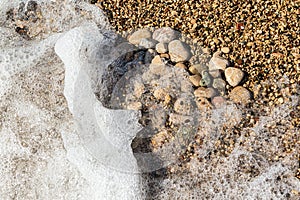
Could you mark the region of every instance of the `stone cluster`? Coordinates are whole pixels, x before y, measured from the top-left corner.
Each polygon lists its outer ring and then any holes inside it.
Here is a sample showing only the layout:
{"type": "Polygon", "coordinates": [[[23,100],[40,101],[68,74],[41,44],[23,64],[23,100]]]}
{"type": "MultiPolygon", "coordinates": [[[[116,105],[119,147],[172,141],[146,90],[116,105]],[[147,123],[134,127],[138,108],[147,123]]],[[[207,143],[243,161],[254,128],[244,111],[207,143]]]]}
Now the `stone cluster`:
{"type": "Polygon", "coordinates": [[[196,56],[192,53],[190,45],[180,40],[180,35],[176,31],[169,27],[166,27],[157,29],[152,32],[147,29],[141,29],[134,32],[130,35],[128,37],[129,42],[142,48],[148,49],[148,53],[153,56],[149,69],[156,70],[159,74],[164,65],[168,63],[176,67],[183,68],[186,72],[194,90],[194,96],[200,101],[205,101],[209,100],[216,107],[226,102],[227,97],[236,103],[247,104],[251,99],[251,92],[246,88],[240,86],[245,76],[245,74],[240,68],[232,67],[230,62],[221,55],[224,53],[228,53],[230,50],[226,48],[222,49],[222,52],[215,52],[211,58],[208,65],[196,63],[192,60],[196,56]],[[229,88],[231,91],[228,95],[229,88]]]}

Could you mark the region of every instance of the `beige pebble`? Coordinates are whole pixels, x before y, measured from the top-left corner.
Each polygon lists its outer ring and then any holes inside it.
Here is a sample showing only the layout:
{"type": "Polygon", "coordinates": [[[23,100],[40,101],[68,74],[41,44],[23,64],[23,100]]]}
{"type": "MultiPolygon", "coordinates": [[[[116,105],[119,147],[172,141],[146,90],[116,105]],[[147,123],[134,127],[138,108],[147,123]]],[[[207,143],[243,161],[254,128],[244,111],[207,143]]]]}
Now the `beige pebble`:
{"type": "Polygon", "coordinates": [[[172,61],[175,62],[180,62],[189,60],[189,59],[192,55],[190,51],[190,49],[188,45],[184,43],[179,40],[174,40],[170,42],[168,46],[170,56],[172,61]]]}
{"type": "Polygon", "coordinates": [[[230,85],[234,87],[238,85],[242,80],[244,76],[244,72],[238,68],[230,67],[229,67],[225,69],[225,76],[226,80],[230,85]]]}
{"type": "Polygon", "coordinates": [[[238,86],[234,88],[230,93],[230,99],[234,100],[233,101],[233,102],[238,103],[244,104],[248,103],[251,99],[251,94],[249,90],[241,86],[238,86]]]}
{"type": "Polygon", "coordinates": [[[194,96],[198,98],[211,98],[217,95],[217,91],[213,88],[209,87],[209,88],[200,87],[198,88],[194,91],[194,96]]]}
{"type": "Polygon", "coordinates": [[[166,53],[168,50],[168,45],[165,43],[158,43],[157,45],[156,43],[156,48],[155,48],[158,53],[166,53]]]}
{"type": "Polygon", "coordinates": [[[163,61],[162,61],[160,56],[158,55],[157,55],[152,59],[151,63],[154,64],[159,64],[163,65],[164,64],[163,61]]]}
{"type": "Polygon", "coordinates": [[[128,41],[133,44],[138,45],[144,37],[145,38],[150,38],[152,37],[152,33],[148,30],[146,29],[143,29],[136,31],[130,36],[129,37],[128,41]]]}
{"type": "Polygon", "coordinates": [[[202,78],[198,75],[191,75],[193,76],[189,76],[189,79],[194,86],[198,87],[201,79],[202,78]]]}
{"type": "Polygon", "coordinates": [[[228,54],[230,51],[229,47],[222,47],[221,50],[223,53],[228,54]]]}
{"type": "Polygon", "coordinates": [[[190,68],[189,66],[189,71],[193,74],[195,75],[196,74],[200,75],[198,74],[200,74],[197,69],[193,66],[191,66],[190,68]]]}
{"type": "Polygon", "coordinates": [[[212,103],[216,108],[220,108],[221,107],[226,103],[226,99],[224,97],[220,96],[217,96],[212,99],[212,103]]]}
{"type": "Polygon", "coordinates": [[[167,43],[171,42],[171,41],[176,39],[178,36],[178,32],[177,32],[171,28],[169,27],[164,27],[160,28],[154,31],[153,35],[153,39],[154,39],[162,43],[167,43]]]}

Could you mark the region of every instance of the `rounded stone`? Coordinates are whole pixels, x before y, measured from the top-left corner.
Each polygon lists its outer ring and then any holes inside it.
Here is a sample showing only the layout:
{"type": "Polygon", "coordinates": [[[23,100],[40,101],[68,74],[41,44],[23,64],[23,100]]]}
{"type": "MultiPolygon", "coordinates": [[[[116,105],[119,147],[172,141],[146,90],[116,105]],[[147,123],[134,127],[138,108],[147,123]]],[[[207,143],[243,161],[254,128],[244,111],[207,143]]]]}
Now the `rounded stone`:
{"type": "Polygon", "coordinates": [[[202,78],[198,75],[191,75],[193,76],[189,76],[189,79],[194,86],[198,87],[201,79],[202,78]]]}
{"type": "Polygon", "coordinates": [[[196,74],[200,75],[198,74],[200,74],[197,69],[193,66],[192,66],[190,67],[189,68],[189,72],[190,72],[195,75],[196,74]]]}
{"type": "Polygon", "coordinates": [[[223,95],[225,94],[226,84],[226,82],[221,78],[217,78],[213,80],[213,82],[212,86],[216,89],[223,95]]]}
{"type": "Polygon", "coordinates": [[[225,69],[225,76],[226,80],[230,85],[234,87],[238,85],[242,80],[244,76],[244,72],[241,70],[237,68],[231,67],[225,69]]]}
{"type": "Polygon", "coordinates": [[[157,45],[156,43],[156,48],[155,48],[157,52],[162,54],[167,52],[168,50],[168,45],[165,43],[158,43],[157,45]]]}
{"type": "Polygon", "coordinates": [[[164,64],[163,61],[162,61],[160,56],[158,55],[154,56],[154,57],[151,62],[153,64],[163,65],[164,64]]]}
{"type": "Polygon", "coordinates": [[[146,29],[143,29],[136,31],[130,36],[129,37],[128,41],[133,44],[137,45],[140,44],[141,40],[144,38],[151,38],[152,36],[152,35],[151,31],[150,31],[146,29]]]}
{"type": "Polygon", "coordinates": [[[248,103],[251,99],[251,92],[247,89],[241,86],[238,86],[234,88],[230,93],[230,98],[233,102],[238,103],[244,104],[248,103]]]}
{"type": "Polygon", "coordinates": [[[176,67],[183,69],[187,68],[186,67],[186,65],[184,63],[180,62],[178,63],[176,63],[175,66],[176,67]]]}
{"type": "Polygon", "coordinates": [[[194,96],[198,98],[208,98],[208,99],[213,97],[217,95],[217,91],[215,89],[210,87],[210,88],[199,87],[199,88],[194,91],[194,96]]]}
{"type": "Polygon", "coordinates": [[[200,86],[210,86],[212,82],[212,79],[208,72],[204,71],[202,74],[202,79],[200,81],[200,86]]]}
{"type": "Polygon", "coordinates": [[[220,96],[217,96],[212,99],[212,103],[216,108],[220,108],[221,107],[226,103],[226,99],[224,97],[220,96]]]}
{"type": "Polygon", "coordinates": [[[169,27],[163,27],[158,29],[153,32],[153,39],[154,39],[160,42],[161,43],[167,43],[171,42],[171,41],[176,39],[178,36],[177,32],[171,28],[169,27]]]}
{"type": "Polygon", "coordinates": [[[190,48],[184,43],[179,40],[174,40],[170,42],[168,46],[169,52],[171,59],[171,61],[176,62],[188,61],[191,56],[190,48]]]}
{"type": "Polygon", "coordinates": [[[142,38],[139,44],[139,46],[146,48],[146,49],[155,48],[155,47],[157,43],[157,41],[153,39],[149,38],[142,38]]]}
{"type": "Polygon", "coordinates": [[[229,47],[224,47],[220,49],[222,50],[221,51],[226,54],[228,54],[230,51],[229,47]]]}
{"type": "Polygon", "coordinates": [[[229,61],[226,59],[221,57],[216,54],[211,58],[211,59],[209,63],[209,69],[210,71],[214,70],[218,70],[219,69],[224,71],[229,64],[229,61]]]}

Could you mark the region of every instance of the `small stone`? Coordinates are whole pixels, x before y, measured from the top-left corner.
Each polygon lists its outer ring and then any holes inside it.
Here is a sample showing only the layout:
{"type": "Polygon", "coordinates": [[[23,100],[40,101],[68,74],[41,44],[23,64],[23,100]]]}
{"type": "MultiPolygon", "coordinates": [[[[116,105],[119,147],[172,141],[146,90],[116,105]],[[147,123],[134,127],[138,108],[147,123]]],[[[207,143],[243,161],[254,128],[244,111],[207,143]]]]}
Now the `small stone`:
{"type": "Polygon", "coordinates": [[[174,104],[174,108],[175,112],[179,113],[180,114],[187,115],[191,114],[191,111],[192,113],[194,107],[192,99],[188,97],[181,97],[177,99],[174,104]]]}
{"type": "Polygon", "coordinates": [[[220,96],[217,96],[212,99],[212,103],[216,108],[220,108],[221,107],[226,103],[226,99],[224,97],[220,96]]]}
{"type": "Polygon", "coordinates": [[[206,98],[212,98],[217,95],[217,92],[214,88],[210,87],[208,88],[206,88],[205,92],[206,90],[206,98]]]}
{"type": "Polygon", "coordinates": [[[200,74],[194,66],[190,66],[192,67],[189,67],[189,72],[195,75],[198,74],[196,75],[200,75],[200,74]]]}
{"type": "Polygon", "coordinates": [[[251,94],[249,90],[241,86],[238,86],[234,88],[230,93],[230,98],[234,101],[232,102],[244,104],[248,103],[251,99],[251,94]]]}
{"type": "Polygon", "coordinates": [[[189,76],[189,79],[194,86],[198,87],[200,83],[201,77],[198,75],[191,75],[193,76],[189,76]]]}
{"type": "Polygon", "coordinates": [[[186,65],[184,63],[180,62],[178,63],[176,63],[175,66],[176,67],[183,69],[186,69],[186,65]]]}
{"type": "Polygon", "coordinates": [[[163,65],[164,64],[160,56],[158,55],[157,55],[152,59],[151,63],[154,64],[163,65]]]}
{"type": "Polygon", "coordinates": [[[204,71],[202,74],[202,79],[200,81],[200,86],[204,87],[205,86],[210,86],[212,82],[212,79],[208,72],[204,71]]]}
{"type": "Polygon", "coordinates": [[[139,46],[146,48],[146,49],[155,48],[155,47],[157,43],[157,41],[151,38],[142,38],[139,44],[139,46]]]}
{"type": "Polygon", "coordinates": [[[177,39],[178,35],[176,31],[169,27],[162,27],[164,28],[160,28],[154,31],[153,35],[153,39],[154,39],[160,42],[161,43],[168,43],[172,41],[173,40],[177,39]]]}
{"type": "Polygon", "coordinates": [[[168,46],[169,52],[171,59],[171,61],[176,62],[188,61],[191,56],[190,48],[184,43],[179,40],[174,40],[170,42],[168,46]]]}
{"type": "Polygon", "coordinates": [[[223,53],[228,54],[230,51],[229,47],[222,47],[221,50],[223,53]]]}
{"type": "Polygon", "coordinates": [[[158,53],[164,53],[168,52],[168,45],[165,43],[158,43],[157,45],[156,43],[156,48],[155,48],[158,53]]]}
{"type": "Polygon", "coordinates": [[[221,78],[217,78],[213,80],[213,84],[212,84],[215,89],[216,89],[223,95],[225,94],[226,84],[226,82],[221,78]]]}
{"type": "Polygon", "coordinates": [[[198,71],[198,73],[202,75],[204,71],[207,71],[208,69],[206,65],[201,64],[198,64],[190,66],[194,68],[198,71]]]}
{"type": "Polygon", "coordinates": [[[221,71],[219,70],[213,70],[209,71],[209,74],[214,78],[222,77],[221,76],[221,71]]]}
{"type": "Polygon", "coordinates": [[[219,56],[213,56],[210,61],[209,64],[209,69],[210,71],[214,70],[218,70],[219,69],[224,71],[229,64],[229,61],[224,58],[223,58],[219,56]]]}
{"type": "Polygon", "coordinates": [[[143,83],[137,83],[137,81],[134,85],[134,95],[136,98],[140,98],[144,92],[145,91],[145,87],[143,83]]]}
{"type": "Polygon", "coordinates": [[[234,87],[238,85],[242,80],[244,76],[244,72],[241,70],[237,68],[231,67],[225,69],[225,76],[226,80],[230,85],[234,87]]]}
{"type": "Polygon", "coordinates": [[[135,32],[129,37],[128,41],[131,43],[136,45],[140,44],[141,40],[144,38],[151,38],[152,34],[149,30],[145,29],[140,29],[142,30],[139,30],[135,32]]]}
{"type": "Polygon", "coordinates": [[[208,99],[213,97],[217,95],[217,91],[213,88],[209,87],[211,88],[207,88],[201,87],[197,89],[194,92],[195,97],[199,98],[203,97],[204,98],[208,98],[208,99]]]}

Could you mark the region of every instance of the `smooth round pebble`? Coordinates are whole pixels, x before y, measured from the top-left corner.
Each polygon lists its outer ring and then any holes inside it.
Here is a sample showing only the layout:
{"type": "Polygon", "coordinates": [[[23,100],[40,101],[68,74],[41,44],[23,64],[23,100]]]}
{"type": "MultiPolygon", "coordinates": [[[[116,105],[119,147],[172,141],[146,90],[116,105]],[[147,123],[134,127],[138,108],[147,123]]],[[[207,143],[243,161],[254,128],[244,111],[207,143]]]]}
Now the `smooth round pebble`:
{"type": "Polygon", "coordinates": [[[226,80],[230,85],[234,87],[238,85],[242,80],[244,76],[244,72],[241,70],[237,68],[231,67],[229,67],[225,69],[225,76],[226,80]]]}
{"type": "Polygon", "coordinates": [[[244,104],[248,103],[251,99],[251,94],[249,90],[241,86],[238,86],[234,88],[230,93],[230,99],[234,100],[233,101],[233,102],[238,103],[244,104]]]}
{"type": "Polygon", "coordinates": [[[219,70],[219,69],[224,71],[229,64],[229,61],[224,58],[217,56],[213,56],[210,61],[209,64],[209,69],[210,71],[215,70],[219,70]]]}
{"type": "Polygon", "coordinates": [[[189,79],[194,86],[198,87],[200,83],[201,77],[198,75],[191,75],[193,76],[189,76],[189,79]]]}
{"type": "Polygon", "coordinates": [[[170,42],[168,46],[169,52],[171,59],[171,61],[176,62],[181,62],[189,60],[189,59],[191,56],[191,54],[190,49],[188,45],[184,43],[179,40],[174,40],[170,42]]]}
{"type": "Polygon", "coordinates": [[[164,64],[160,56],[158,55],[157,55],[152,59],[151,63],[154,64],[163,65],[164,64]]]}
{"type": "Polygon", "coordinates": [[[221,78],[217,78],[213,80],[213,82],[212,86],[216,89],[223,95],[225,94],[226,84],[226,82],[221,78]]]}
{"type": "Polygon", "coordinates": [[[216,108],[220,108],[221,107],[226,103],[226,99],[224,97],[220,96],[217,96],[212,99],[212,103],[216,108]]]}
{"type": "Polygon", "coordinates": [[[200,75],[198,74],[200,74],[197,69],[193,66],[191,66],[190,68],[189,66],[189,71],[193,74],[195,75],[196,74],[200,75]]]}
{"type": "Polygon", "coordinates": [[[204,71],[202,74],[202,78],[200,82],[200,86],[210,86],[212,82],[212,78],[209,74],[208,72],[204,71]]]}
{"type": "Polygon", "coordinates": [[[142,38],[139,44],[139,46],[149,49],[151,48],[155,48],[155,47],[157,43],[157,41],[153,39],[149,38],[142,38]]]}
{"type": "Polygon", "coordinates": [[[176,31],[169,27],[163,27],[158,29],[153,32],[153,37],[152,35],[153,39],[154,39],[160,42],[161,43],[168,43],[172,41],[173,40],[177,39],[178,35],[178,33],[176,31]]]}
{"type": "Polygon", "coordinates": [[[140,44],[141,40],[144,38],[151,38],[152,36],[152,35],[151,31],[150,31],[146,29],[140,29],[142,30],[135,31],[128,39],[129,42],[136,45],[140,44]]]}
{"type": "Polygon", "coordinates": [[[228,54],[230,51],[229,47],[222,47],[221,49],[221,53],[222,52],[226,54],[228,54]]]}
{"type": "Polygon", "coordinates": [[[166,53],[168,50],[168,45],[165,43],[160,43],[156,44],[156,47],[155,48],[158,53],[166,53]]]}

